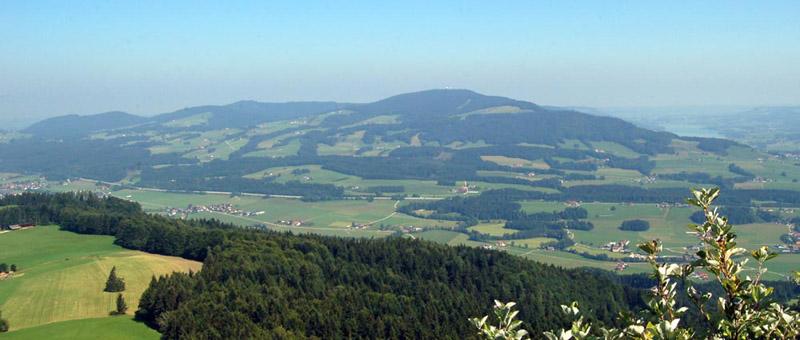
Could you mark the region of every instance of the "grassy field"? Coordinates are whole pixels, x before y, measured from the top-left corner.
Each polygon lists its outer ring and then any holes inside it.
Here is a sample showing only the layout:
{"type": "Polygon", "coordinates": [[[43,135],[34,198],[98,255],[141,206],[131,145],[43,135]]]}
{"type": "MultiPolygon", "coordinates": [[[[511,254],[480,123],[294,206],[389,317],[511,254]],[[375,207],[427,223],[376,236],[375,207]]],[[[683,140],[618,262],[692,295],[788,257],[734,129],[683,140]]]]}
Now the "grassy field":
{"type": "Polygon", "coordinates": [[[180,127],[182,128],[205,124],[207,123],[209,118],[210,118],[214,115],[209,112],[186,117],[181,119],[172,120],[163,124],[163,126],[170,127],[180,127]]]}
{"type": "Polygon", "coordinates": [[[509,166],[514,167],[527,167],[537,169],[548,169],[551,167],[542,160],[538,160],[532,161],[524,159],[501,156],[493,156],[489,155],[487,156],[481,156],[482,160],[495,163],[499,165],[509,166]]]}
{"type": "Polygon", "coordinates": [[[581,141],[576,139],[566,139],[557,145],[561,148],[569,149],[586,150],[590,150],[591,148],[587,145],[581,141]]]}
{"type": "MultiPolygon", "coordinates": [[[[520,256],[535,261],[566,268],[590,267],[608,270],[613,270],[617,263],[610,261],[601,261],[584,258],[578,255],[560,251],[549,251],[537,248],[543,243],[554,240],[547,238],[530,238],[532,239],[513,240],[514,246],[507,242],[508,246],[496,248],[499,250],[507,252],[513,255],[520,256]],[[528,247],[524,248],[527,243],[528,247]]],[[[432,230],[419,233],[417,233],[412,236],[422,239],[452,246],[460,245],[464,245],[476,247],[486,245],[496,245],[493,243],[487,243],[472,241],[468,240],[468,236],[465,234],[451,231],[441,230],[432,230]]],[[[646,272],[648,269],[647,265],[642,263],[632,263],[624,273],[637,273],[646,272]]]]}
{"type": "Polygon", "coordinates": [[[272,147],[266,149],[262,149],[245,154],[246,157],[283,157],[287,156],[296,155],[300,148],[301,144],[299,140],[294,139],[284,145],[272,147]]]}
{"type": "Polygon", "coordinates": [[[366,131],[361,130],[346,136],[341,136],[334,145],[322,144],[318,144],[318,155],[339,155],[350,156],[355,155],[357,150],[367,145],[363,141],[363,137],[366,131]]]}
{"type": "MultiPolygon", "coordinates": [[[[779,239],[781,235],[790,232],[789,228],[782,224],[768,223],[757,223],[753,224],[739,225],[735,226],[735,231],[738,237],[739,245],[748,248],[752,249],[764,246],[773,246],[781,243],[779,239]]],[[[797,269],[800,269],[800,263],[798,263],[797,269]]]]}
{"type": "Polygon", "coordinates": [[[77,180],[71,180],[73,181],[58,183],[50,183],[47,189],[48,191],[59,192],[84,191],[98,191],[101,187],[96,184],[98,183],[93,181],[77,180]]]}
{"type": "Polygon", "coordinates": [[[451,190],[455,187],[443,186],[436,185],[436,181],[410,180],[383,180],[363,179],[359,177],[323,169],[318,165],[308,165],[306,166],[278,167],[266,169],[246,175],[245,178],[260,179],[271,175],[278,177],[274,180],[282,183],[290,181],[297,181],[314,183],[331,184],[343,187],[348,194],[364,194],[364,190],[370,187],[381,186],[404,186],[404,193],[409,195],[416,194],[427,196],[448,196],[453,194],[451,190]],[[298,169],[308,170],[310,172],[296,175],[291,172],[298,169]]]}
{"type": "Polygon", "coordinates": [[[347,200],[308,202],[293,199],[275,198],[265,198],[250,196],[234,196],[219,194],[194,194],[174,193],[134,190],[120,190],[112,193],[113,195],[138,202],[149,212],[161,213],[168,207],[178,207],[183,208],[189,205],[205,205],[229,203],[238,208],[247,211],[264,211],[263,215],[247,217],[208,212],[189,215],[193,218],[212,218],[239,225],[270,224],[280,220],[300,219],[309,225],[303,228],[289,228],[272,225],[269,227],[278,230],[290,230],[298,232],[314,232],[325,235],[354,236],[387,236],[388,232],[376,230],[382,224],[387,226],[444,227],[455,227],[455,222],[426,219],[395,213],[395,206],[399,202],[388,200],[375,200],[371,202],[363,200],[347,200]],[[354,222],[373,225],[368,230],[353,230],[348,227],[354,222]]]}
{"type": "Polygon", "coordinates": [[[592,141],[591,143],[594,148],[619,156],[629,158],[636,158],[640,156],[640,154],[623,145],[614,142],[600,141],[592,141]]]}
{"type": "Polygon", "coordinates": [[[77,339],[118,340],[133,340],[160,339],[160,334],[142,323],[136,322],[130,317],[120,316],[65,321],[52,323],[39,326],[12,331],[8,333],[3,333],[0,337],[5,340],[28,339],[45,339],[58,340],[77,339]]]}
{"type": "Polygon", "coordinates": [[[250,139],[244,138],[237,138],[235,139],[225,140],[209,147],[204,148],[182,155],[186,158],[192,158],[200,160],[202,162],[208,162],[217,159],[227,160],[231,154],[247,144],[250,139]]]}
{"type": "MultiPolygon", "coordinates": [[[[612,271],[617,263],[610,261],[600,261],[588,259],[570,253],[558,251],[550,251],[538,249],[521,249],[517,250],[512,248],[508,252],[536,261],[550,264],[566,268],[588,267],[599,268],[612,271]]],[[[626,274],[647,272],[649,267],[645,264],[641,263],[633,263],[623,272],[626,274]]]]}
{"type": "Polygon", "coordinates": [[[241,132],[240,129],[225,129],[206,131],[199,134],[181,132],[173,134],[157,135],[150,138],[150,142],[157,144],[149,149],[151,153],[155,154],[176,153],[184,154],[184,157],[195,158],[193,152],[202,152],[209,148],[218,148],[222,152],[226,151],[222,147],[228,138],[227,137],[241,132]]]}
{"type": "Polygon", "coordinates": [[[480,246],[486,244],[484,243],[469,240],[467,235],[462,233],[444,230],[430,230],[423,232],[414,234],[413,236],[421,239],[453,246],[463,245],[472,246],[480,246]]]}
{"type": "Polygon", "coordinates": [[[536,237],[538,238],[533,238],[514,240],[515,246],[525,248],[526,245],[528,249],[534,249],[539,248],[542,244],[556,240],[552,238],[540,237],[536,237]]]}
{"type": "Polygon", "coordinates": [[[137,190],[126,190],[113,191],[111,194],[117,197],[135,201],[139,203],[145,211],[156,212],[160,212],[169,207],[177,207],[186,208],[189,204],[200,205],[220,204],[229,202],[231,198],[227,195],[214,195],[173,193],[137,190]]]}
{"type": "Polygon", "coordinates": [[[160,275],[177,271],[200,270],[201,263],[183,259],[127,250],[113,244],[113,236],[82,235],[60,230],[54,226],[44,226],[31,229],[0,234],[0,261],[19,265],[20,271],[15,277],[0,282],[0,308],[14,330],[61,321],[103,317],[114,309],[116,294],[103,292],[105,281],[112,267],[116,265],[118,274],[126,280],[125,298],[132,314],[138,304],[138,300],[153,275],[160,275]]]}
{"type": "Polygon", "coordinates": [[[509,229],[504,228],[505,222],[503,221],[496,222],[486,222],[470,227],[469,230],[479,231],[478,232],[495,236],[501,236],[505,234],[510,234],[515,232],[515,230],[509,229]]]}

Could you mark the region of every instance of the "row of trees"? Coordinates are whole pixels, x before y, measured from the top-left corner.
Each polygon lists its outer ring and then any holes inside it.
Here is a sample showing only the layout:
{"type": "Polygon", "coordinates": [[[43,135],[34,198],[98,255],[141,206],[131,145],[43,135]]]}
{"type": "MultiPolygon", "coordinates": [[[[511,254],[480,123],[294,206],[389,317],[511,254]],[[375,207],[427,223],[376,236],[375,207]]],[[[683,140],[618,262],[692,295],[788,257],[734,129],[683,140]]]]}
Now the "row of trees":
{"type": "Polygon", "coordinates": [[[619,228],[620,230],[629,231],[644,231],[649,230],[650,224],[647,220],[635,219],[633,220],[629,220],[623,221],[619,228]]]}
{"type": "Polygon", "coordinates": [[[18,270],[18,268],[16,264],[10,264],[10,265],[6,263],[0,263],[0,273],[17,272],[18,270]]]}

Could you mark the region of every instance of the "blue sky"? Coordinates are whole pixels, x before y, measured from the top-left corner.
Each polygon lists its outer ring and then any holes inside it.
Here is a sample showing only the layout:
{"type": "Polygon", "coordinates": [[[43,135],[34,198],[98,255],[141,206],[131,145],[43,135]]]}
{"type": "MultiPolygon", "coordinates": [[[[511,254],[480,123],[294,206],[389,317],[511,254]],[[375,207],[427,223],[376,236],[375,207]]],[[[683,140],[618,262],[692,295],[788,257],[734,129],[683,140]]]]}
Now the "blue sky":
{"type": "Polygon", "coordinates": [[[142,114],[154,114],[194,105],[232,102],[241,99],[269,101],[308,100],[368,101],[403,92],[442,87],[464,88],[552,105],[600,106],[752,105],[800,104],[800,1],[481,1],[226,1],[222,2],[178,1],[85,2],[77,1],[0,1],[0,117],[20,119],[53,115],[121,110],[142,114]]]}

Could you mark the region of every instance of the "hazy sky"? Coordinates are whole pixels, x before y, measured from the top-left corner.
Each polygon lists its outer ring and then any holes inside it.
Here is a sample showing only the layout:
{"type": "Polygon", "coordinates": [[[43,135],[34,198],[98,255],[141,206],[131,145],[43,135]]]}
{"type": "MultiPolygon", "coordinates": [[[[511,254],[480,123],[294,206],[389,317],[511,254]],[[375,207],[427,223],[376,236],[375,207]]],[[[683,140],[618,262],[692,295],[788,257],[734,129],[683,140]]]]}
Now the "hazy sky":
{"type": "Polygon", "coordinates": [[[226,103],[244,99],[267,101],[308,100],[369,101],[399,93],[431,88],[456,87],[554,105],[606,106],[747,105],[800,104],[800,1],[484,1],[295,1],[212,2],[174,1],[85,2],[75,1],[0,1],[0,117],[6,121],[53,115],[121,110],[141,114],[153,114],[201,104],[226,103]]]}

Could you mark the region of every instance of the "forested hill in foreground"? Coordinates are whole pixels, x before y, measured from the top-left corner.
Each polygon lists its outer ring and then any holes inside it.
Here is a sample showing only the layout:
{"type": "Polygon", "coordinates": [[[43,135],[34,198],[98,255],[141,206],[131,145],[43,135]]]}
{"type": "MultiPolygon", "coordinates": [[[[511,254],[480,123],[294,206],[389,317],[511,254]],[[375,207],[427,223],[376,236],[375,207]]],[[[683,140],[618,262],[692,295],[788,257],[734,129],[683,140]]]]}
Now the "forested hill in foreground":
{"type": "Polygon", "coordinates": [[[90,194],[25,194],[0,198],[0,224],[31,222],[60,224],[63,229],[86,234],[115,235],[117,244],[127,248],[205,261],[202,271],[194,275],[178,274],[154,279],[141,298],[136,317],[160,330],[167,339],[188,338],[364,338],[466,339],[476,335],[466,318],[487,313],[493,299],[517,299],[521,308],[520,316],[535,332],[565,325],[569,321],[559,312],[561,304],[577,299],[592,318],[610,324],[619,312],[640,307],[640,291],[622,287],[609,278],[586,270],[567,270],[536,263],[501,252],[465,247],[449,247],[424,241],[395,238],[382,240],[350,239],[253,231],[206,220],[186,221],[144,214],[138,204],[114,198],[100,199],[90,194]]]}
{"type": "MultiPolygon", "coordinates": [[[[400,95],[367,104],[323,102],[264,103],[246,101],[220,106],[198,106],[152,117],[140,117],[118,112],[89,116],[69,116],[54,118],[35,124],[19,135],[13,135],[0,150],[0,172],[39,173],[54,179],[77,177],[116,181],[141,174],[141,184],[160,186],[170,182],[173,189],[209,189],[221,186],[257,188],[259,192],[282,193],[292,192],[283,186],[267,183],[246,183],[242,176],[271,167],[310,164],[365,178],[451,180],[475,180],[480,170],[525,173],[531,170],[526,166],[511,167],[485,157],[542,159],[548,169],[539,172],[562,176],[565,171],[592,171],[603,165],[649,173],[653,169],[652,155],[676,153],[675,142],[689,143],[704,151],[722,154],[737,143],[715,139],[685,139],[669,133],[650,131],[616,118],[602,117],[500,97],[483,95],[467,90],[432,90],[400,95]],[[611,145],[627,152],[620,154],[605,150],[611,145]]],[[[330,189],[316,188],[313,195],[332,195],[330,189]]]]}

